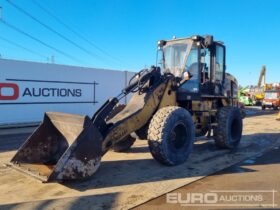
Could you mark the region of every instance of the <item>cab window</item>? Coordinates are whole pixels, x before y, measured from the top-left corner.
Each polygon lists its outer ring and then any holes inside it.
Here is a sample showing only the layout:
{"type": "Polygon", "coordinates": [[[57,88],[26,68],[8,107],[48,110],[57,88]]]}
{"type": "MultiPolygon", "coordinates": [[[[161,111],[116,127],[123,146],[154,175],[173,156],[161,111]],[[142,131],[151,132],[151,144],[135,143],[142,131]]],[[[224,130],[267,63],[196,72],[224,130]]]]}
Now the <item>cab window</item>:
{"type": "Polygon", "coordinates": [[[191,77],[190,79],[183,84],[182,83],[182,88],[189,92],[196,93],[199,91],[199,68],[198,55],[198,51],[197,47],[193,47],[191,50],[187,60],[186,65],[184,71],[188,71],[190,73],[191,77]]]}
{"type": "Polygon", "coordinates": [[[210,76],[211,74],[210,69],[211,71],[210,66],[210,62],[211,56],[210,58],[210,53],[209,49],[202,49],[201,52],[201,61],[200,59],[201,65],[201,83],[206,83],[204,82],[210,81],[210,76]]]}
{"type": "Polygon", "coordinates": [[[224,47],[217,45],[216,48],[215,65],[216,70],[215,73],[215,79],[217,82],[221,82],[223,81],[224,67],[225,66],[224,63],[224,47]]]}

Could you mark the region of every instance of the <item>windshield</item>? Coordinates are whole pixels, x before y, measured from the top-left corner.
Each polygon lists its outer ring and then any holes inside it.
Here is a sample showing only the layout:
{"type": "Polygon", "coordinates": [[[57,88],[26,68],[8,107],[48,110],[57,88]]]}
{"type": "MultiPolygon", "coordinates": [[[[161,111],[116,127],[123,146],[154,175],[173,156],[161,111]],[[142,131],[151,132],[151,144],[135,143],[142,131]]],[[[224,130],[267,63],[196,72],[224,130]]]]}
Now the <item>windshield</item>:
{"type": "Polygon", "coordinates": [[[184,64],[186,57],[188,44],[184,43],[177,43],[164,47],[163,52],[163,66],[165,70],[165,72],[171,73],[178,77],[180,77],[182,74],[184,68],[184,64]]]}
{"type": "Polygon", "coordinates": [[[184,70],[185,73],[187,71],[191,76],[189,80],[188,80],[182,84],[182,88],[189,92],[195,93],[198,92],[199,88],[199,75],[198,56],[198,48],[195,46],[193,46],[190,51],[188,56],[187,61],[184,70]]]}
{"type": "Polygon", "coordinates": [[[265,97],[263,98],[268,99],[277,99],[278,97],[278,93],[276,92],[265,92],[265,97]]]}

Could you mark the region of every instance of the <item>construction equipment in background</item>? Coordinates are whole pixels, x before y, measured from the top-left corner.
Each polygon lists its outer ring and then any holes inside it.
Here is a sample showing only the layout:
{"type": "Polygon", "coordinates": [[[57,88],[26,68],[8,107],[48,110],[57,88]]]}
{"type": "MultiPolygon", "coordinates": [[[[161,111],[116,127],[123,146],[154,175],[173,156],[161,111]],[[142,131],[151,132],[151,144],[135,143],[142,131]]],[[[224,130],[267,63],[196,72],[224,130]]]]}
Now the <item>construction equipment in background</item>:
{"type": "MultiPolygon", "coordinates": [[[[263,65],[261,70],[257,86],[257,89],[255,89],[253,94],[251,95],[253,95],[253,99],[254,105],[261,105],[264,98],[264,94],[266,83],[266,67],[267,66],[263,65]]],[[[252,94],[252,91],[251,92],[252,94]]]]}
{"type": "Polygon", "coordinates": [[[247,87],[239,89],[238,94],[238,101],[244,105],[247,106],[251,106],[253,105],[253,101],[252,96],[250,93],[249,87],[247,87]]]}
{"type": "Polygon", "coordinates": [[[261,70],[259,78],[257,87],[261,88],[262,84],[263,84],[264,87],[266,83],[266,67],[267,66],[263,65],[261,70]]]}
{"type": "Polygon", "coordinates": [[[262,101],[264,97],[265,86],[266,82],[265,83],[266,71],[266,67],[264,64],[261,69],[260,74],[258,81],[257,86],[248,86],[244,88],[240,88],[238,93],[238,97],[239,101],[240,102],[246,106],[258,105],[262,105],[262,101]]]}
{"type": "Polygon", "coordinates": [[[250,87],[248,92],[254,106],[255,105],[262,105],[262,101],[264,97],[265,86],[266,82],[266,67],[264,64],[261,69],[258,81],[257,86],[252,86],[250,87]]]}
{"type": "Polygon", "coordinates": [[[42,123],[19,149],[10,162],[11,167],[35,177],[45,182],[79,179],[87,178],[94,174],[100,165],[101,157],[110,149],[117,151],[124,151],[130,148],[136,139],[132,136],[137,135],[139,139],[148,140],[149,149],[154,159],[165,165],[177,165],[186,161],[192,150],[195,136],[203,135],[212,136],[218,148],[233,149],[237,147],[242,135],[242,113],[238,106],[237,93],[237,80],[231,75],[225,72],[225,60],[226,49],[222,42],[214,41],[212,36],[193,36],[188,38],[158,41],[158,57],[162,68],[153,66],[149,69],[142,70],[131,79],[129,84],[117,97],[107,100],[92,117],[60,113],[47,112],[42,123]],[[128,94],[132,94],[131,98],[126,105],[120,105],[119,101],[128,94]]]}
{"type": "Polygon", "coordinates": [[[272,83],[270,84],[266,84],[265,87],[264,98],[262,102],[262,110],[265,110],[267,108],[272,108],[277,111],[280,105],[280,83],[272,83]]]}

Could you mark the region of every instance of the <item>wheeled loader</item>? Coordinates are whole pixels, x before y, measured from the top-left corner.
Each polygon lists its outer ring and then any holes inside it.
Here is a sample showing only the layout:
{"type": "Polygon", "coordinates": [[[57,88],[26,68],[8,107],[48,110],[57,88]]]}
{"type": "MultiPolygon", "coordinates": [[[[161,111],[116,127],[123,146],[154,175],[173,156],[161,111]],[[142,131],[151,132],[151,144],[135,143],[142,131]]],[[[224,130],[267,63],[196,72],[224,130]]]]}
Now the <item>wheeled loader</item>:
{"type": "Polygon", "coordinates": [[[213,137],[218,148],[232,149],[236,148],[240,141],[242,133],[242,118],[237,99],[237,80],[231,75],[225,72],[226,68],[226,49],[222,42],[214,41],[212,36],[195,36],[186,38],[158,41],[157,66],[142,70],[132,77],[127,87],[116,97],[108,99],[92,117],[61,113],[47,112],[41,124],[19,149],[10,162],[11,167],[35,177],[44,182],[83,179],[87,178],[94,174],[100,165],[102,156],[110,149],[121,152],[127,150],[133,145],[135,138],[148,140],[149,149],[154,159],[165,165],[172,166],[184,163],[192,151],[195,136],[203,136],[213,137]],[[121,105],[120,100],[128,94],[132,96],[126,105],[121,105]]]}

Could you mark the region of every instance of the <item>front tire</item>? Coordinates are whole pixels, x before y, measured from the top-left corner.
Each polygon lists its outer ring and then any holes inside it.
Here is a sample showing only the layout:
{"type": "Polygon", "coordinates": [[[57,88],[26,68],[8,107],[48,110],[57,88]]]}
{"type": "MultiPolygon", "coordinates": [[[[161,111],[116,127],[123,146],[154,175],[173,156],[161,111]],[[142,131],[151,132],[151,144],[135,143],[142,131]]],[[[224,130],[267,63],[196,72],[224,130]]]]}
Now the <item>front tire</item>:
{"type": "Polygon", "coordinates": [[[235,107],[223,107],[218,111],[217,116],[217,128],[214,129],[214,138],[216,145],[220,148],[232,149],[236,148],[239,144],[242,136],[243,125],[242,116],[240,111],[239,108],[235,107]]]}
{"type": "Polygon", "coordinates": [[[170,106],[159,109],[153,117],[150,123],[148,131],[148,142],[150,151],[154,159],[163,164],[172,166],[180,164],[186,161],[192,150],[195,137],[195,130],[191,115],[188,111],[182,108],[174,106],[170,106]]]}

